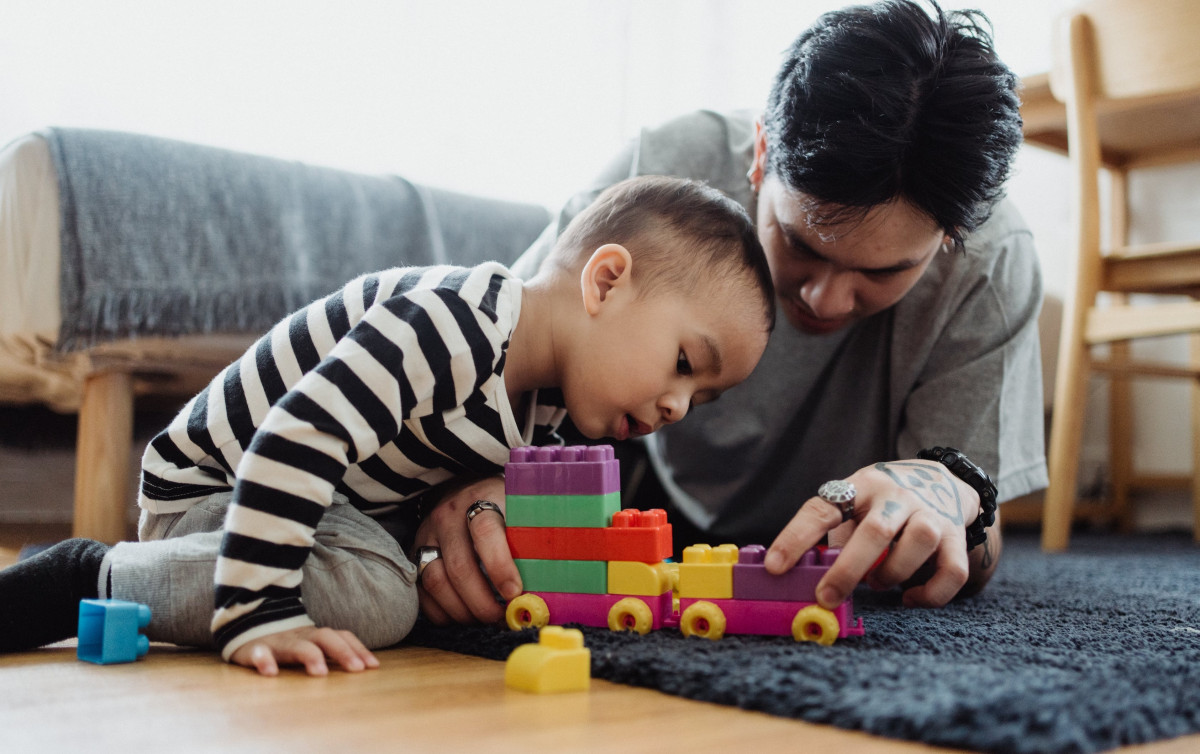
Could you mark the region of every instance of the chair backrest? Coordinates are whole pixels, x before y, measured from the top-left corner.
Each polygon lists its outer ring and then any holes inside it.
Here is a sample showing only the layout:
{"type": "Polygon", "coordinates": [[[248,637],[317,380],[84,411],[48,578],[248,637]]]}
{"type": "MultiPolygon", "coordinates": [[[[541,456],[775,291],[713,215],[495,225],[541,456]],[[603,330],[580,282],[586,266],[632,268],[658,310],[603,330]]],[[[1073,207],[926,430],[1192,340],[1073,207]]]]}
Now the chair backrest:
{"type": "Polygon", "coordinates": [[[1200,5],[1199,0],[1091,0],[1074,6],[1060,19],[1051,77],[1051,88],[1057,98],[1066,102],[1071,85],[1069,61],[1074,49],[1067,36],[1077,34],[1076,64],[1086,61],[1090,68],[1092,93],[1099,100],[1106,100],[1181,95],[1200,90],[1200,5]]]}

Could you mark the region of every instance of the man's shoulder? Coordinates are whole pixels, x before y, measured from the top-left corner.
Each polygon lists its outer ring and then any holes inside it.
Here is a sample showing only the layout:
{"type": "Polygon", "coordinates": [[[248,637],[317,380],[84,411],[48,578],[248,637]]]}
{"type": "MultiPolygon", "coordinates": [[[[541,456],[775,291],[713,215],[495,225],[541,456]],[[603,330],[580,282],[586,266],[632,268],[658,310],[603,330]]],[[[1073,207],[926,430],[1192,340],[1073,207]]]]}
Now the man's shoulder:
{"type": "Polygon", "coordinates": [[[1021,260],[1036,261],[1031,241],[1033,233],[1013,202],[1005,198],[998,202],[988,220],[975,231],[966,237],[964,245],[968,255],[995,263],[998,255],[1015,253],[1021,260]]]}
{"type": "Polygon", "coordinates": [[[747,161],[752,153],[756,113],[752,111],[722,113],[710,110],[699,110],[676,117],[659,125],[643,129],[639,138],[636,170],[640,174],[655,174],[674,175],[707,181],[721,188],[720,184],[739,171],[744,172],[743,163],[747,161]]]}

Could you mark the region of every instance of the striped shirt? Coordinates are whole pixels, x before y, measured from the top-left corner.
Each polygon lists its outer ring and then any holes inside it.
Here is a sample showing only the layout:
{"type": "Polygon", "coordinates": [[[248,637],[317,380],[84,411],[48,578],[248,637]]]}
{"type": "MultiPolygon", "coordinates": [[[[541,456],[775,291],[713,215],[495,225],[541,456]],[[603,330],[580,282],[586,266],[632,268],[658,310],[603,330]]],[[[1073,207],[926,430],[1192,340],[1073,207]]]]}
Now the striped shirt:
{"type": "Polygon", "coordinates": [[[214,493],[233,490],[215,574],[214,638],[226,659],[249,640],[292,628],[314,625],[301,603],[301,568],[313,545],[315,527],[337,491],[368,514],[383,512],[437,484],[464,473],[501,473],[510,447],[549,442],[566,413],[557,389],[534,394],[522,433],[510,405],[503,378],[506,350],[519,317],[522,283],[499,264],[489,263],[470,269],[453,267],[401,268],[365,275],[280,322],[185,406],[168,427],[152,440],[144,454],[140,506],[153,513],[181,512],[214,493]]]}

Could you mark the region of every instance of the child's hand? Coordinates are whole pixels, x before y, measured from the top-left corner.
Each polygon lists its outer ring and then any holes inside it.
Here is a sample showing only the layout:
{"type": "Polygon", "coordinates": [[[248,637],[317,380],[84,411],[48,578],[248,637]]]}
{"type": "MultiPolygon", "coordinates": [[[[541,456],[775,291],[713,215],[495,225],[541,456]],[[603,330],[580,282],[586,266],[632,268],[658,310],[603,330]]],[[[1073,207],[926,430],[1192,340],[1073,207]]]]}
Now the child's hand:
{"type": "Polygon", "coordinates": [[[278,675],[280,665],[303,665],[308,675],[323,676],[328,673],[326,657],[336,662],[344,670],[354,672],[379,667],[379,661],[351,631],[308,626],[284,631],[254,640],[238,648],[229,658],[232,663],[253,668],[266,677],[278,675]]]}
{"type": "Polygon", "coordinates": [[[438,546],[442,556],[425,567],[418,589],[421,611],[431,622],[441,625],[452,623],[496,622],[504,618],[504,606],[498,603],[489,583],[489,576],[504,599],[512,599],[521,593],[520,575],[509,551],[503,517],[490,512],[477,516],[468,526],[467,511],[475,500],[489,500],[504,508],[504,481],[502,477],[490,477],[453,491],[429,513],[416,533],[414,546],[438,546]]]}

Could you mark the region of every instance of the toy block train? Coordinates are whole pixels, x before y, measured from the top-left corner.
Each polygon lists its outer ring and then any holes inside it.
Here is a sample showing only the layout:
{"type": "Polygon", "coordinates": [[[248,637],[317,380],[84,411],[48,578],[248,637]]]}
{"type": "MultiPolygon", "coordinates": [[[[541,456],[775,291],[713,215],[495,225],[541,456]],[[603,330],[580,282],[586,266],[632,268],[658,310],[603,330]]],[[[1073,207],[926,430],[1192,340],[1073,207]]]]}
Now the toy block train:
{"type": "Polygon", "coordinates": [[[795,567],[779,576],[767,572],[763,564],[766,548],[761,545],[746,546],[697,544],[684,549],[681,563],[672,563],[672,530],[664,510],[620,510],[619,465],[611,446],[524,447],[512,449],[506,469],[506,514],[508,543],[527,591],[508,603],[505,620],[512,629],[571,623],[640,632],[677,627],[685,634],[719,639],[726,634],[791,635],[795,640],[831,644],[841,637],[862,635],[864,630],[849,598],[832,611],[815,604],[815,586],[839,554],[839,549],[815,548],[805,553],[795,567]]]}

